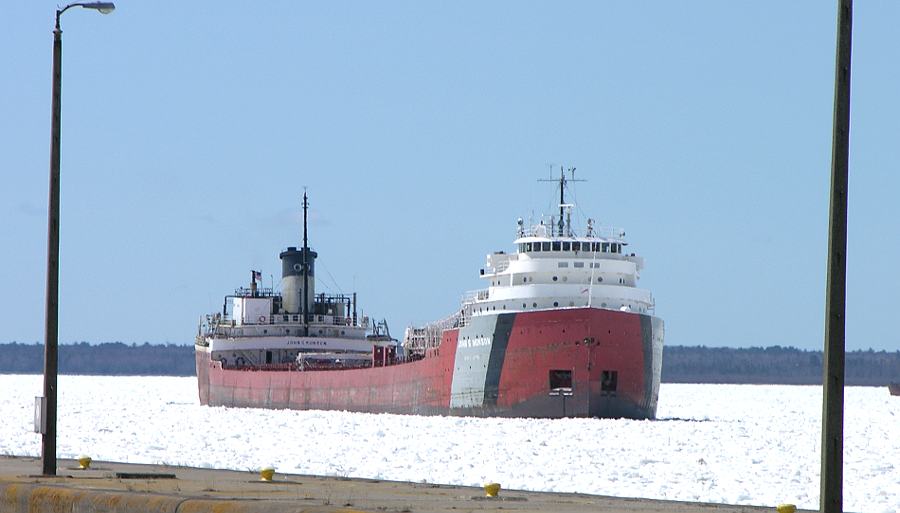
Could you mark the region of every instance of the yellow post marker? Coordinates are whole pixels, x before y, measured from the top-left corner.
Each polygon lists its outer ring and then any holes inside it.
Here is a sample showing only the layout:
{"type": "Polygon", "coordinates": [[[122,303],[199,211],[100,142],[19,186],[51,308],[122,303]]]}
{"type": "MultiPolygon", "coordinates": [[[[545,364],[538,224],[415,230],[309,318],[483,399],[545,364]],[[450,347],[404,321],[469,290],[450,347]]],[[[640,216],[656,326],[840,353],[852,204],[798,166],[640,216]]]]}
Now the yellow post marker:
{"type": "Polygon", "coordinates": [[[776,507],[776,511],[779,513],[795,513],[797,509],[795,505],[791,504],[781,504],[776,507]]]}
{"type": "Polygon", "coordinates": [[[491,497],[494,498],[498,497],[501,487],[500,483],[489,483],[484,485],[484,489],[487,497],[491,497]]]}
{"type": "Polygon", "coordinates": [[[91,457],[85,455],[81,455],[77,457],[77,461],[81,470],[85,470],[89,468],[92,461],[91,457]]]}
{"type": "Polygon", "coordinates": [[[274,467],[268,466],[270,467],[265,467],[260,470],[260,480],[269,482],[273,479],[275,471],[274,467]]]}

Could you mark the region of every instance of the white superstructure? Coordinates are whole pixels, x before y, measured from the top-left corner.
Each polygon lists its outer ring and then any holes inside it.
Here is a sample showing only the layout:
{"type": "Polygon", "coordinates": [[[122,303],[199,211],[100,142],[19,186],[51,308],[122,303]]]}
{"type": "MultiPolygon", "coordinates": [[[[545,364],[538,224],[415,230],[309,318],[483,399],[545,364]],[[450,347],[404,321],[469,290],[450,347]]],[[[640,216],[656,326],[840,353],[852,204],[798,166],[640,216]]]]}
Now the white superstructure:
{"type": "MultiPolygon", "coordinates": [[[[516,312],[568,308],[598,308],[648,314],[654,313],[654,300],[649,290],[636,288],[643,265],[643,258],[626,251],[625,230],[609,228],[597,230],[592,219],[587,219],[587,228],[583,236],[576,235],[572,229],[570,212],[574,205],[565,202],[561,194],[559,219],[550,215],[548,224],[542,222],[527,228],[520,217],[516,232],[515,253],[495,252],[487,256],[486,267],[481,270],[481,278],[488,282],[487,288],[467,293],[462,302],[461,315],[464,324],[470,316],[491,315],[504,312],[516,312]]],[[[563,174],[558,181],[563,191],[567,181],[563,174]]]]}
{"type": "Polygon", "coordinates": [[[303,205],[304,219],[303,248],[289,247],[278,255],[282,265],[282,292],[277,294],[272,288],[260,288],[261,272],[251,271],[250,288],[238,288],[233,295],[226,296],[222,312],[208,315],[201,319],[196,340],[197,351],[209,353],[209,358],[229,367],[241,368],[285,365],[306,368],[311,361],[321,368],[327,359],[330,368],[341,368],[362,363],[375,364],[373,354],[394,356],[396,341],[390,337],[386,321],[372,324],[367,316],[357,314],[356,295],[315,293],[315,262],[318,254],[308,247],[306,222],[308,203],[304,192],[303,205]]]}

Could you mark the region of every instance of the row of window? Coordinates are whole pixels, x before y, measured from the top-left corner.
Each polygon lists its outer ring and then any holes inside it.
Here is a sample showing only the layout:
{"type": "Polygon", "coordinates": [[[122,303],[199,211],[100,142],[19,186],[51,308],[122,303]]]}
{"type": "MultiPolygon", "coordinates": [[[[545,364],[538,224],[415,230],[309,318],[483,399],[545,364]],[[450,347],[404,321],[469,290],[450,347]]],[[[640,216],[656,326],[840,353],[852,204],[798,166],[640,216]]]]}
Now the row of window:
{"type": "Polygon", "coordinates": [[[566,252],[571,251],[613,253],[621,253],[623,244],[619,243],[600,242],[556,241],[550,242],[519,243],[519,252],[557,252],[562,251],[566,252]]]}
{"type": "MultiPolygon", "coordinates": [[[[574,268],[584,268],[585,262],[577,261],[573,263],[574,268]]],[[[567,262],[558,262],[558,268],[569,268],[569,263],[567,262]]],[[[591,268],[600,268],[601,264],[598,262],[591,262],[590,265],[591,268]]]]}
{"type": "MultiPolygon", "coordinates": [[[[477,309],[473,309],[473,313],[483,313],[487,312],[489,313],[497,310],[497,305],[481,307],[477,309]]],[[[640,313],[646,312],[646,308],[642,306],[637,309],[640,313]]],[[[559,301],[554,301],[552,304],[553,307],[559,307],[560,305],[559,301]]],[[[569,301],[568,306],[573,308],[575,305],[575,301],[569,301]]],[[[538,303],[534,301],[531,306],[533,308],[539,308],[538,303]]],[[[601,305],[602,308],[607,308],[608,306],[606,302],[602,302],[601,305]]],[[[527,303],[522,303],[522,308],[527,310],[528,306],[527,303]]],[[[506,310],[506,304],[501,305],[501,310],[506,310]]]]}
{"type": "MultiPolygon", "coordinates": [[[[323,329],[318,329],[318,335],[337,336],[337,330],[333,330],[329,329],[326,333],[323,329]]],[[[287,335],[291,335],[291,329],[286,327],[283,331],[283,334],[287,335]]],[[[302,336],[303,330],[298,329],[296,333],[302,336]]],[[[345,330],[340,330],[340,335],[343,336],[345,335],[345,330]]],[[[263,329],[263,334],[268,334],[268,329],[263,329]]]]}
{"type": "MultiPolygon", "coordinates": [[[[522,278],[522,283],[534,282],[534,277],[524,276],[522,278]]],[[[598,283],[603,282],[602,276],[599,276],[595,278],[598,283]]],[[[560,278],[557,276],[552,276],[552,281],[556,282],[560,278]]],[[[568,277],[563,275],[562,280],[564,282],[568,282],[568,277]]],[[[496,283],[492,282],[492,284],[500,286],[499,279],[496,283]]],[[[624,283],[624,279],[620,278],[618,283],[624,283]]]]}

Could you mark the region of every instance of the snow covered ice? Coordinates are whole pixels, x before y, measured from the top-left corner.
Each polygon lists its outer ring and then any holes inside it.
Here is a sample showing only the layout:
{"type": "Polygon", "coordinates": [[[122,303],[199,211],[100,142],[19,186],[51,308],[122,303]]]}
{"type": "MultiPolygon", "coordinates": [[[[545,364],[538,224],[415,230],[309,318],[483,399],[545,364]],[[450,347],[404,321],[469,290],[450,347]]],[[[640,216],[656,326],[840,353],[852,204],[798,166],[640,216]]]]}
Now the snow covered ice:
{"type": "MultiPolygon", "coordinates": [[[[809,509],[818,509],[821,388],[813,386],[710,385],[662,384],[657,421],[610,419],[563,419],[559,420],[432,417],[317,411],[264,410],[199,406],[196,378],[59,376],[58,456],[67,459],[84,453],[101,460],[249,470],[271,465],[283,473],[314,474],[478,486],[488,481],[501,482],[504,488],[771,506],[787,501],[809,509]]],[[[845,394],[844,504],[847,511],[900,512],[900,398],[890,397],[885,387],[850,387],[845,394]]],[[[43,392],[41,375],[0,375],[0,454],[40,456],[40,436],[33,432],[33,398],[43,392]]]]}

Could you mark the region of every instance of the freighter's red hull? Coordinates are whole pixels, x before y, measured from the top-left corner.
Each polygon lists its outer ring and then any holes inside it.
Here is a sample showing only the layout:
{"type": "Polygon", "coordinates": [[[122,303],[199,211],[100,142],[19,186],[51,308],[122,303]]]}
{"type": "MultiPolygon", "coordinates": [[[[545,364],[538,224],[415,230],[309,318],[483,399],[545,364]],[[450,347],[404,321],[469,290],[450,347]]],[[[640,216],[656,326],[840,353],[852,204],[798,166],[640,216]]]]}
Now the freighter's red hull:
{"type": "Polygon", "coordinates": [[[579,308],[473,317],[468,326],[444,331],[440,348],[430,349],[422,360],[380,367],[340,370],[239,370],[223,368],[220,362],[211,360],[204,347],[197,346],[196,359],[201,403],[216,406],[338,410],[416,414],[441,414],[483,416],[548,417],[582,416],[648,418],[655,416],[661,366],[662,321],[648,315],[589,308],[579,308]]]}

